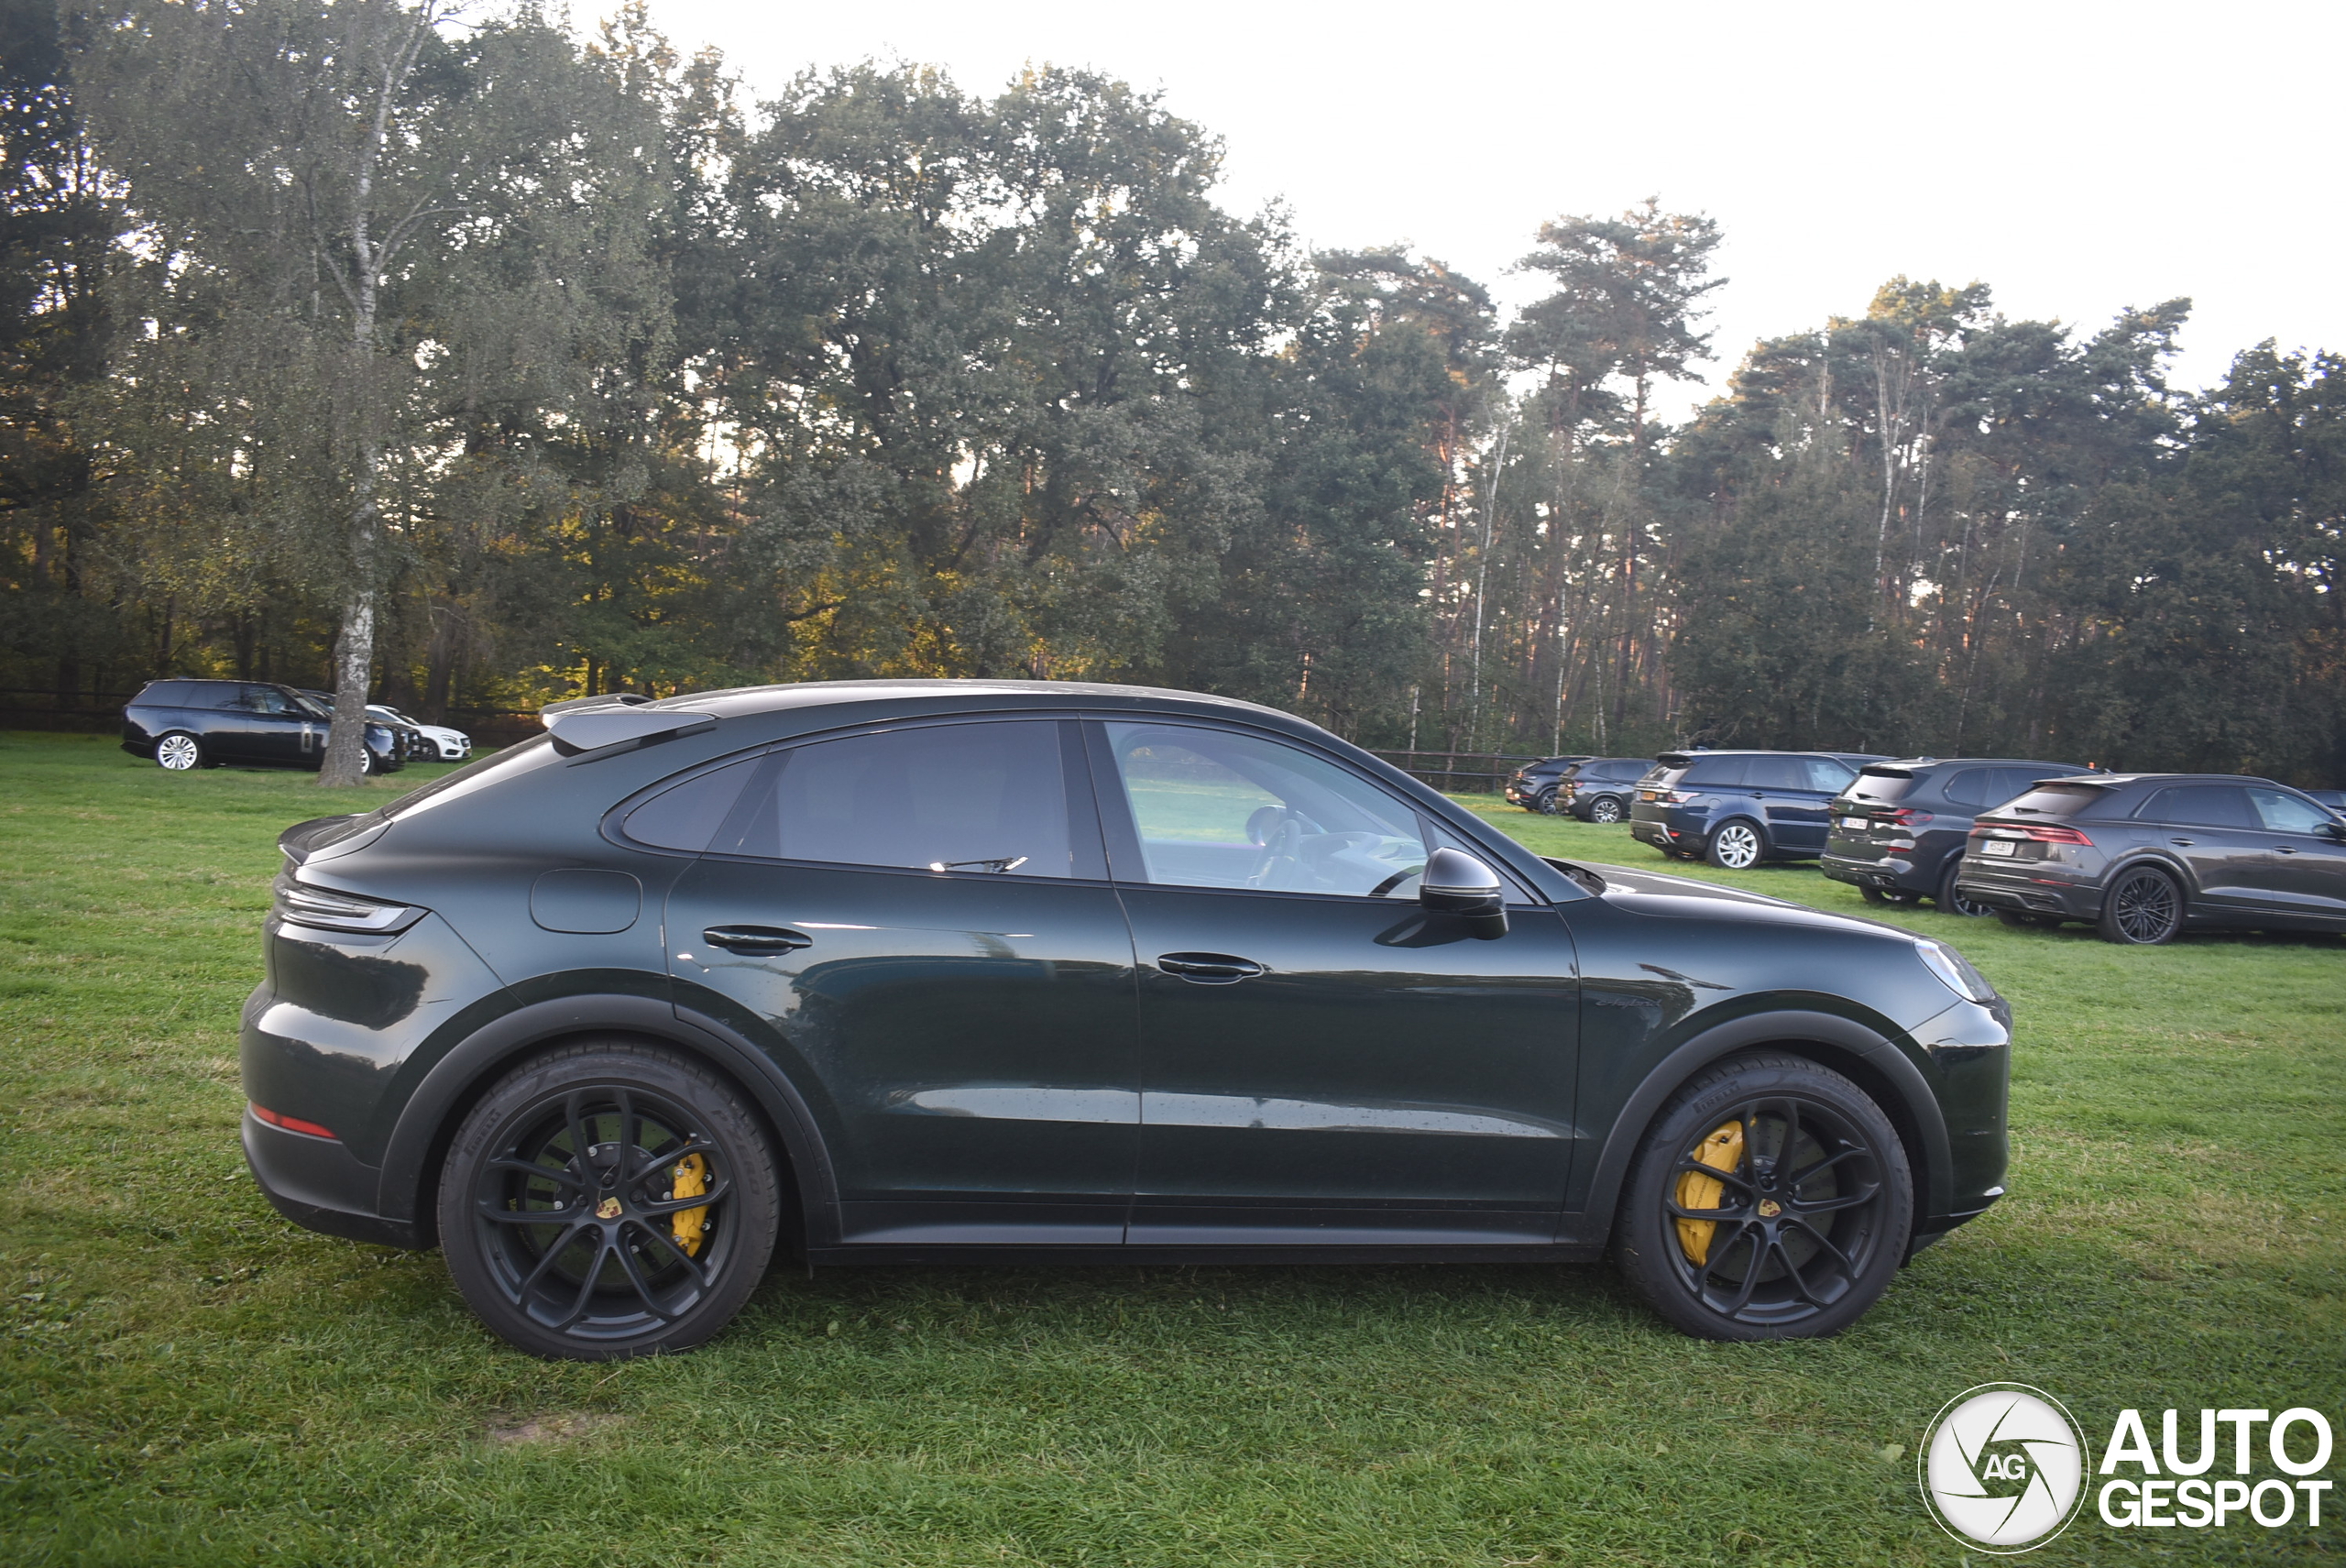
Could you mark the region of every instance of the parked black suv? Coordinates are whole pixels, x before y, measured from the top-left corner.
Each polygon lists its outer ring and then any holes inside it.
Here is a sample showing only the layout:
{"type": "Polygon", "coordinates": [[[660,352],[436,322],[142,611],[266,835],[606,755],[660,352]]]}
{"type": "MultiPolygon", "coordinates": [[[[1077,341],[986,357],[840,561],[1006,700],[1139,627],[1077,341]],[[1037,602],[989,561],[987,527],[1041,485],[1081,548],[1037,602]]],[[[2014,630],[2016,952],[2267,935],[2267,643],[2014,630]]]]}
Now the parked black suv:
{"type": "Polygon", "coordinates": [[[538,1354],[594,1359],[685,1348],[719,1330],[783,1247],[811,1264],[1616,1259],[1660,1313],[1690,1332],[1733,1341],[1830,1334],[1859,1317],[1918,1245],[1986,1210],[2004,1191],[2010,1009],[1950,947],[1901,931],[1659,873],[1544,861],[1436,792],[1308,722],[1242,701],[1080,682],[872,681],[742,689],[631,705],[602,697],[547,711],[549,731],[371,811],[288,828],[260,983],[243,1011],[244,1146],[261,1187],[290,1218],[329,1234],[443,1250],[463,1295],[499,1334],[538,1354]]]}
{"type": "Polygon", "coordinates": [[[2039,780],[2089,772],[2078,765],[2009,759],[1920,759],[1866,764],[1849,789],[1828,804],[1831,820],[1821,868],[1825,877],[1858,887],[1869,903],[1911,903],[1928,895],[1946,912],[1975,917],[1994,913],[1990,906],[1964,900],[1955,887],[1968,832],[1978,813],[2020,795],[2039,780]]]}
{"type": "Polygon", "coordinates": [[[1853,782],[1860,765],[1888,760],[1878,754],[1748,751],[1662,752],[1637,784],[1631,835],[1670,857],[1691,860],[1703,857],[1726,869],[1745,869],[1772,858],[1809,858],[1822,854],[1825,845],[1828,803],[1853,782]]]}
{"type": "Polygon", "coordinates": [[[1556,789],[1553,809],[1592,823],[1613,824],[1628,820],[1638,782],[1653,765],[1650,758],[1592,758],[1576,762],[1563,772],[1556,789]]]}
{"type": "MultiPolygon", "coordinates": [[[[167,771],[185,771],[228,762],[280,764],[317,769],[323,765],[332,711],[301,690],[270,683],[205,679],[168,679],[148,682],[125,708],[122,749],[136,756],[151,758],[167,771]]],[[[404,766],[408,747],[392,726],[371,722],[366,727],[367,766],[369,773],[389,773],[404,766]]]]}
{"type": "Polygon", "coordinates": [[[1573,765],[1590,760],[1585,755],[1552,757],[1527,764],[1508,778],[1504,789],[1505,797],[1509,803],[1533,812],[1551,815],[1557,808],[1557,786],[1564,772],[1573,765]]]}
{"type": "Polygon", "coordinates": [[[2106,940],[2132,944],[2164,943],[2194,926],[2346,931],[2346,822],[2303,794],[2270,781],[2234,775],[2135,774],[2078,777],[2042,782],[2020,797],[1980,815],[1969,835],[1957,886],[1960,896],[1991,906],[2007,924],[2053,926],[2070,920],[2093,922],[2106,940]]]}

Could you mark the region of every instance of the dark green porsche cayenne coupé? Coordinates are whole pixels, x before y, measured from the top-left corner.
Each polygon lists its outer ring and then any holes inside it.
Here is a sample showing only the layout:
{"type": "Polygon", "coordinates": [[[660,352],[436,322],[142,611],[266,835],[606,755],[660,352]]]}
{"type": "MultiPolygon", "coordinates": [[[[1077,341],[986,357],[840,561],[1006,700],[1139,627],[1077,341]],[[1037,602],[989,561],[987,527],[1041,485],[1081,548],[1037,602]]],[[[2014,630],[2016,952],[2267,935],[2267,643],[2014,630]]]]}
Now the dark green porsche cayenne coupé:
{"type": "Polygon", "coordinates": [[[1698,1335],[1750,1340],[1834,1333],[1867,1310],[1913,1253],[2002,1194],[2010,1012],[1958,954],[1896,930],[1654,872],[1543,861],[1407,776],[1305,721],[1249,704],[1167,691],[1062,682],[850,682],[556,705],[546,733],[374,811],[289,828],[261,984],[244,1013],[245,1147],[277,1207],[317,1231],[444,1251],[460,1289],[494,1331],[533,1353],[592,1359],[689,1347],[724,1326],[780,1249],[807,1262],[1590,1260],[1610,1252],[1663,1317],[1698,1335]]]}

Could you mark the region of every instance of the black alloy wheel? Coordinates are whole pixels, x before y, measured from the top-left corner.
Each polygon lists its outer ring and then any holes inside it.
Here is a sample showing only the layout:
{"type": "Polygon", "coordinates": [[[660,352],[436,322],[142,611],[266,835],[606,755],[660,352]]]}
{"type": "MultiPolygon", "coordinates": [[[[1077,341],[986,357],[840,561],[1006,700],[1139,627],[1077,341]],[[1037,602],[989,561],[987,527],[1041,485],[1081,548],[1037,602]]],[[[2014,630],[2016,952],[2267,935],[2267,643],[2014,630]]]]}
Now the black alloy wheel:
{"type": "Polygon", "coordinates": [[[1750,1341],[1827,1336],[1855,1321],[1883,1294],[1903,1258],[1913,1221],[1913,1181],[1904,1147],[1879,1106],[1852,1081],[1810,1060],[1771,1053],[1752,1053],[1711,1067],[1672,1099],[1647,1135],[1629,1173],[1615,1230],[1616,1261],[1658,1312],[1685,1332],[1715,1340],[1750,1341]]]}
{"type": "Polygon", "coordinates": [[[206,760],[201,741],[194,736],[183,731],[171,731],[159,738],[156,744],[154,757],[159,766],[167,771],[181,772],[194,771],[205,765],[206,760]]]}
{"type": "Polygon", "coordinates": [[[2121,871],[2106,890],[2097,929],[2105,940],[2126,945],[2160,945],[2172,941],[2182,928],[2184,910],[2184,897],[2175,880],[2165,872],[2151,866],[2138,866],[2121,871]]]}
{"type": "Polygon", "coordinates": [[[571,1044],[530,1061],[488,1091],[460,1128],[444,1170],[439,1197],[440,1233],[451,1272],[466,1300],[494,1332],[521,1349],[547,1357],[600,1361],[688,1348],[711,1337],[732,1318],[762,1276],[774,1246],[779,1206],[773,1158],[754,1116],[733,1088],[697,1064],[645,1045],[616,1040],[571,1044]]]}
{"type": "Polygon", "coordinates": [[[1992,906],[1967,897],[1961,894],[1957,886],[1960,865],[1959,859],[1949,863],[1942,876],[1935,897],[1936,905],[1942,913],[1972,918],[1983,917],[1998,912],[1992,906]]]}
{"type": "Polygon", "coordinates": [[[1556,815],[1558,788],[1551,786],[1537,792],[1528,808],[1539,814],[1556,815]]]}
{"type": "Polygon", "coordinates": [[[1593,823],[1609,825],[1617,824],[1624,820],[1628,814],[1619,796],[1606,795],[1598,796],[1590,804],[1586,818],[1593,823]]]}

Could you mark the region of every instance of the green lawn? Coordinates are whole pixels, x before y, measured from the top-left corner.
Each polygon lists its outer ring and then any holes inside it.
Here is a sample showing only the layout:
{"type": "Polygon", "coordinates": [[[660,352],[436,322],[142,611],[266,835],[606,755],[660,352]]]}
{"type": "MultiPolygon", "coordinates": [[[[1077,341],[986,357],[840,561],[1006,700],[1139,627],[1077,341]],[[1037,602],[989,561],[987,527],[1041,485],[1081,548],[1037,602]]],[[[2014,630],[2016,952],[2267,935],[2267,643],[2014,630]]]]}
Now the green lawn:
{"type": "MultiPolygon", "coordinates": [[[[1957,940],[2018,1011],[2013,1197],[1918,1260],[1869,1317],[1836,1342],[1712,1347],[1665,1332],[1603,1266],[1351,1267],[777,1270],[731,1332],[696,1355],[608,1366],[548,1365],[503,1348],[466,1314],[437,1260],[310,1234],[276,1218],[244,1173],[236,1145],[236,1008],[252,982],[278,829],[343,804],[300,774],[226,770],[171,777],[95,738],[0,737],[0,1249],[8,1321],[0,1390],[0,1563],[34,1563],[966,1564],[1948,1563],[1962,1558],[1916,1501],[1912,1451],[1923,1424],[1948,1397],[1982,1380],[2025,1380],[2063,1397],[2099,1444],[2118,1408],[2211,1407],[2345,1404],[2346,943],[2199,938],[2150,951],[1915,912],[1891,919],[1957,940]]],[[[2087,1517],[2032,1562],[2312,1560],[2346,1551],[2336,1493],[2321,1529],[2112,1531],[2087,1517]]],[[[1658,866],[1625,832],[1528,816],[1476,804],[1540,851],[1658,866]]],[[[1806,867],[1708,875],[1836,910],[1861,905],[1806,867]]],[[[374,786],[407,788],[442,771],[426,767],[374,786]]]]}

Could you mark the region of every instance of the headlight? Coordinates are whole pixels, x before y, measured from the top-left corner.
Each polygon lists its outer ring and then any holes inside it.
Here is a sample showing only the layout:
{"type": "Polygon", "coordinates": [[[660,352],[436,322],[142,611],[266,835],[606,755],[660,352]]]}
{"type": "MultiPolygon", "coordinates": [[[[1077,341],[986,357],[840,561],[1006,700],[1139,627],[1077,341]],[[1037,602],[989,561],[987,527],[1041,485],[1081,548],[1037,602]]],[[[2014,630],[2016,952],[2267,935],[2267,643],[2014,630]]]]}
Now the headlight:
{"type": "Polygon", "coordinates": [[[1933,940],[1917,940],[1914,945],[1917,955],[1935,976],[1959,996],[1975,1003],[1986,1004],[1999,1000],[1998,993],[1982,974],[1953,948],[1933,940]]]}

